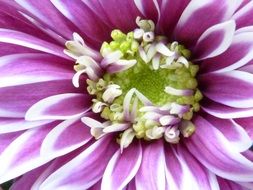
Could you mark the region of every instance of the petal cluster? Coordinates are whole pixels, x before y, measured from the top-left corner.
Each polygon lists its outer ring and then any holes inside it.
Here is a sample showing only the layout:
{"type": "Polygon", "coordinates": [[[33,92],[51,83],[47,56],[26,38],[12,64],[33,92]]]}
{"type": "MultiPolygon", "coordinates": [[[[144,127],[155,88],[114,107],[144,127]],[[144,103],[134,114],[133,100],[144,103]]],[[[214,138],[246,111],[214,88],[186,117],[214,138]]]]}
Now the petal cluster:
{"type": "MultiPolygon", "coordinates": [[[[95,189],[162,190],[166,189],[185,190],[249,190],[253,188],[253,153],[249,150],[252,144],[253,134],[253,28],[253,1],[245,0],[134,0],[117,1],[113,0],[87,1],[76,0],[40,1],[30,0],[18,1],[1,1],[0,14],[0,184],[15,179],[11,189],[16,190],[40,189],[44,190],[61,189],[95,189]],[[90,133],[90,126],[80,119],[85,117],[92,118],[98,123],[91,123],[97,126],[101,125],[102,119],[92,112],[92,101],[85,82],[88,77],[82,74],[86,64],[77,69],[80,73],[73,70],[76,58],[81,56],[87,65],[91,62],[90,57],[101,65],[109,62],[103,62],[99,50],[104,41],[110,41],[111,31],[117,28],[126,33],[136,28],[135,19],[139,16],[153,21],[157,27],[154,33],[165,36],[169,39],[185,45],[192,53],[192,62],[199,65],[200,69],[198,76],[199,89],[204,95],[199,112],[195,114],[192,121],[197,129],[193,135],[176,145],[169,145],[160,140],[150,143],[136,140],[122,152],[113,134],[109,133],[96,141],[90,133]],[[68,43],[69,49],[76,50],[81,46],[81,51],[76,51],[64,52],[66,42],[72,39],[74,32],[75,43],[68,43]]],[[[119,89],[115,86],[107,90],[106,100],[110,101],[111,95],[120,94],[119,89]]],[[[93,77],[99,76],[99,72],[94,74],[91,69],[87,74],[93,77]]],[[[152,40],[152,34],[145,35],[145,40],[152,40]]],[[[120,62],[123,68],[131,63],[120,62]]],[[[143,31],[136,31],[136,36],[141,35],[143,31]]],[[[158,46],[159,51],[163,52],[163,46],[158,46]]],[[[181,93],[169,88],[169,92],[181,93]]],[[[167,131],[167,135],[173,135],[173,131],[167,131]]],[[[104,105],[97,105],[97,109],[104,105]]]]}

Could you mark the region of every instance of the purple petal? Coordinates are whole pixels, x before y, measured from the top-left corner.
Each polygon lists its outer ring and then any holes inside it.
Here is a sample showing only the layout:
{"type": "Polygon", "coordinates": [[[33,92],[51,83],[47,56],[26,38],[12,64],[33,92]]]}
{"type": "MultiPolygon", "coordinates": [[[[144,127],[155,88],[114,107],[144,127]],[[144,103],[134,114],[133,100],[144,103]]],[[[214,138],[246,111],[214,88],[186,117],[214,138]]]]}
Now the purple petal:
{"type": "Polygon", "coordinates": [[[33,185],[40,176],[47,168],[49,164],[46,164],[29,172],[24,175],[16,181],[15,182],[11,187],[10,189],[13,190],[25,190],[32,189],[33,185]]]}
{"type": "Polygon", "coordinates": [[[37,50],[51,54],[58,56],[63,58],[70,59],[70,58],[66,56],[63,52],[63,50],[64,48],[48,42],[44,41],[40,39],[24,33],[7,29],[0,29],[0,42],[1,42],[18,45],[18,46],[22,46],[37,50]]]}
{"type": "Polygon", "coordinates": [[[58,157],[59,156],[64,155],[82,146],[91,140],[92,136],[90,135],[89,128],[84,125],[79,118],[76,119],[64,121],[52,129],[47,135],[44,139],[40,151],[42,156],[50,156],[54,155],[54,157],[58,157]]]}
{"type": "Polygon", "coordinates": [[[223,135],[228,139],[231,144],[231,146],[241,152],[242,152],[249,149],[251,147],[252,143],[252,141],[250,137],[244,128],[239,125],[232,120],[224,119],[220,119],[216,117],[214,117],[210,115],[206,115],[204,118],[210,123],[217,129],[222,132],[223,135]]]}
{"type": "Polygon", "coordinates": [[[180,18],[174,33],[178,41],[188,46],[192,46],[198,39],[202,33],[210,27],[223,21],[227,19],[232,15],[236,8],[235,1],[232,2],[224,0],[210,0],[208,1],[196,0],[190,2],[182,14],[180,18]]]}
{"type": "Polygon", "coordinates": [[[218,187],[218,183],[215,175],[209,171],[200,163],[196,160],[184,146],[178,146],[177,149],[178,154],[178,158],[181,163],[183,170],[183,180],[181,184],[181,189],[186,189],[203,190],[201,189],[210,190],[215,190],[219,189],[218,187]]]}
{"type": "Polygon", "coordinates": [[[10,118],[0,118],[0,134],[3,134],[15,132],[33,128],[40,127],[40,126],[51,122],[51,120],[37,121],[31,122],[33,121],[25,121],[24,119],[10,118]]]}
{"type": "Polygon", "coordinates": [[[66,38],[64,39],[70,39],[72,35],[73,31],[77,31],[73,24],[71,26],[71,23],[61,14],[59,12],[53,5],[52,2],[45,0],[38,1],[34,0],[29,0],[25,2],[21,1],[17,1],[17,2],[20,6],[24,8],[25,9],[21,11],[24,12],[31,17],[34,21],[34,25],[38,25],[40,24],[49,30],[51,30],[55,32],[55,33],[56,34],[66,38]]]}
{"type": "Polygon", "coordinates": [[[224,137],[222,133],[204,119],[198,115],[193,121],[195,125],[197,130],[191,138],[185,141],[185,144],[190,152],[192,153],[197,160],[212,172],[224,178],[235,181],[249,182],[252,181],[253,175],[253,163],[241,154],[235,149],[231,148],[231,145],[228,140],[224,137]]]}
{"type": "Polygon", "coordinates": [[[56,120],[63,120],[75,118],[82,115],[83,114],[89,109],[91,102],[91,98],[89,95],[73,93],[69,93],[65,94],[60,94],[53,96],[51,96],[41,100],[35,104],[26,112],[26,117],[25,115],[26,120],[34,121],[37,120],[47,120],[51,119],[56,120]]]}
{"type": "Polygon", "coordinates": [[[40,147],[43,140],[48,133],[51,129],[56,123],[55,122],[35,129],[31,129],[26,131],[17,138],[10,143],[5,149],[0,156],[0,163],[1,167],[0,176],[0,183],[4,182],[17,177],[21,175],[50,161],[54,157],[42,157],[40,154],[40,147]]]}
{"type": "MultiPolygon", "coordinates": [[[[109,18],[111,25],[112,23],[111,27],[120,29],[121,30],[125,32],[128,32],[136,28],[136,24],[135,21],[138,16],[141,16],[141,14],[137,7],[136,8],[134,0],[132,1],[122,1],[109,0],[105,1],[99,1],[103,10],[108,18],[109,18]]],[[[149,0],[145,2],[146,6],[150,1],[149,0]]],[[[150,16],[149,19],[151,18],[150,16]]]]}
{"type": "Polygon", "coordinates": [[[201,60],[217,56],[224,52],[229,47],[232,42],[235,30],[235,22],[233,21],[228,21],[223,23],[215,25],[206,30],[200,37],[194,49],[194,55],[197,60],[201,60]]]}
{"type": "Polygon", "coordinates": [[[231,45],[224,53],[216,57],[209,59],[205,60],[201,65],[201,72],[203,73],[215,71],[220,72],[224,72],[231,71],[243,66],[253,59],[253,45],[252,47],[253,41],[253,32],[243,32],[236,35],[235,36],[231,45]]]}
{"type": "Polygon", "coordinates": [[[96,8],[94,6],[92,10],[88,5],[81,1],[63,0],[61,1],[54,1],[52,2],[55,7],[71,22],[81,31],[80,35],[85,39],[85,41],[91,44],[97,48],[101,48],[100,47],[103,41],[106,41],[110,39],[110,35],[112,28],[108,27],[109,26],[97,17],[96,8]]]}
{"type": "Polygon", "coordinates": [[[96,183],[102,176],[106,166],[112,156],[115,152],[117,146],[110,137],[104,137],[93,144],[85,150],[51,174],[42,184],[40,188],[43,189],[61,189],[59,188],[68,189],[87,189],[96,183]]]}
{"type": "Polygon", "coordinates": [[[49,96],[65,93],[74,92],[79,92],[84,91],[85,86],[81,86],[83,87],[79,89],[74,88],[72,84],[71,79],[67,80],[57,80],[45,82],[42,82],[31,84],[22,85],[10,87],[0,88],[0,116],[5,117],[23,117],[25,116],[25,112],[34,104],[40,100],[49,96]]]}
{"type": "Polygon", "coordinates": [[[249,108],[253,107],[253,74],[251,74],[241,71],[233,71],[225,73],[218,74],[220,73],[214,73],[204,74],[199,77],[200,84],[203,88],[201,90],[204,94],[205,96],[214,101],[228,106],[239,108],[249,108]]]}
{"type": "Polygon", "coordinates": [[[247,118],[242,118],[234,119],[234,121],[246,130],[246,131],[253,141],[253,117],[249,117],[247,118]]]}
{"type": "Polygon", "coordinates": [[[183,11],[190,1],[191,0],[183,0],[179,1],[169,0],[167,1],[162,1],[160,7],[160,18],[157,24],[158,30],[163,34],[164,34],[169,37],[172,37],[172,34],[175,27],[183,11]]]}
{"type": "Polygon", "coordinates": [[[112,190],[123,189],[131,180],[136,174],[141,164],[142,156],[142,149],[140,143],[138,142],[139,143],[134,143],[129,146],[128,148],[124,149],[122,155],[120,150],[117,151],[113,156],[107,166],[103,177],[101,189],[105,190],[109,189],[112,190]]]}
{"type": "Polygon", "coordinates": [[[4,87],[20,85],[32,83],[50,81],[54,80],[58,80],[71,79],[73,75],[72,67],[70,64],[66,64],[66,60],[50,55],[30,53],[28,54],[16,54],[12,55],[4,56],[0,58],[1,65],[0,66],[1,71],[0,82],[0,87],[4,87]]]}
{"type": "Polygon", "coordinates": [[[10,144],[23,133],[23,131],[21,132],[16,132],[4,134],[0,134],[0,154],[2,154],[2,153],[8,146],[10,144]]]}
{"type": "Polygon", "coordinates": [[[240,28],[253,25],[253,20],[252,16],[253,12],[253,3],[252,1],[248,3],[243,7],[236,12],[237,13],[233,15],[233,19],[235,20],[237,28],[240,28]]]}
{"type": "Polygon", "coordinates": [[[253,108],[236,108],[227,106],[214,102],[210,100],[205,100],[201,105],[202,109],[209,114],[219,118],[229,119],[234,118],[243,118],[253,116],[253,108]]]}
{"type": "Polygon", "coordinates": [[[181,164],[178,158],[178,156],[174,150],[171,146],[165,146],[165,155],[166,167],[165,165],[166,180],[168,189],[179,190],[188,185],[190,185],[186,183],[190,181],[184,180],[184,172],[181,164]]]}
{"type": "Polygon", "coordinates": [[[165,174],[164,170],[165,164],[165,159],[163,147],[163,142],[161,141],[156,141],[146,145],[143,150],[143,157],[142,161],[141,166],[135,178],[136,180],[136,188],[141,190],[143,190],[165,189],[165,174]]]}
{"type": "MultiPolygon", "coordinates": [[[[155,22],[157,22],[160,17],[160,14],[159,5],[157,1],[149,0],[134,0],[134,2],[136,6],[140,12],[143,16],[154,21],[155,22]]],[[[142,15],[137,15],[140,16],[142,15]]]]}
{"type": "MultiPolygon", "coordinates": [[[[31,15],[14,1],[3,1],[2,3],[1,1],[0,14],[0,20],[1,20],[0,24],[0,28],[4,28],[18,31],[26,33],[37,37],[46,41],[51,41],[49,42],[57,43],[57,41],[51,38],[48,34],[51,34],[48,29],[43,28],[36,23],[38,23],[38,19],[31,17],[31,15]],[[28,14],[30,18],[28,20],[28,14]]],[[[60,37],[58,35],[57,39],[58,41],[60,37]]],[[[51,19],[51,21],[53,20],[55,19],[51,19]]]]}
{"type": "Polygon", "coordinates": [[[219,185],[221,190],[248,190],[244,188],[240,185],[228,180],[218,177],[218,179],[219,185]]]}

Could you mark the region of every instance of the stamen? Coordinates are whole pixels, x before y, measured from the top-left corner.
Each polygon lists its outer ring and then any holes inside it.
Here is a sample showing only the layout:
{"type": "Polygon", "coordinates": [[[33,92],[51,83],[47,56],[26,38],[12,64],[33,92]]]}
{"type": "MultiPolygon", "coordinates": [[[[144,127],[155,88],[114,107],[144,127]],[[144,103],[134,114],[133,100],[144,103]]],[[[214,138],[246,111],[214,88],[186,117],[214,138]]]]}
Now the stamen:
{"type": "Polygon", "coordinates": [[[89,127],[92,135],[97,139],[102,137],[110,133],[119,133],[117,141],[120,145],[121,153],[135,138],[150,141],[157,139],[164,138],[166,142],[174,144],[179,142],[182,137],[190,137],[196,129],[191,120],[195,112],[200,110],[199,102],[202,98],[202,94],[198,89],[198,84],[196,77],[199,67],[189,61],[191,52],[182,45],[177,42],[168,43],[168,39],[164,36],[157,36],[155,32],[155,26],[153,20],[145,20],[138,17],[136,21],[138,28],[126,34],[119,30],[113,30],[111,34],[112,41],[103,43],[101,47],[99,56],[93,50],[88,48],[83,39],[78,35],[74,33],[74,40],[66,43],[67,48],[65,52],[76,59],[76,64],[74,68],[76,72],[72,80],[74,86],[79,87],[79,80],[82,74],[87,74],[87,91],[93,98],[92,110],[95,116],[100,115],[102,122],[89,117],[82,118],[82,122],[89,127]]]}

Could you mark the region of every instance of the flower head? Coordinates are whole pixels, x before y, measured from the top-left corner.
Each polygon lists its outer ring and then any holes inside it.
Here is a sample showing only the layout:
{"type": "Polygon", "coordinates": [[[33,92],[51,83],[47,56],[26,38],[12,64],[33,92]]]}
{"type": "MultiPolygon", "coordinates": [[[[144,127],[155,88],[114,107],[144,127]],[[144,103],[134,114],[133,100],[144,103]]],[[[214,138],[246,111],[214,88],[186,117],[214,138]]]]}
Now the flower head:
{"type": "Polygon", "coordinates": [[[253,175],[253,155],[249,149],[252,144],[253,91],[252,54],[253,35],[251,14],[253,10],[253,1],[213,0],[208,1],[196,0],[164,1],[143,0],[125,1],[104,0],[98,1],[43,1],[30,1],[2,2],[0,29],[1,56],[0,61],[0,184],[15,178],[12,189],[41,189],[45,190],[58,189],[156,189],[160,190],[169,189],[177,190],[192,189],[208,190],[231,189],[252,189],[253,175]]]}

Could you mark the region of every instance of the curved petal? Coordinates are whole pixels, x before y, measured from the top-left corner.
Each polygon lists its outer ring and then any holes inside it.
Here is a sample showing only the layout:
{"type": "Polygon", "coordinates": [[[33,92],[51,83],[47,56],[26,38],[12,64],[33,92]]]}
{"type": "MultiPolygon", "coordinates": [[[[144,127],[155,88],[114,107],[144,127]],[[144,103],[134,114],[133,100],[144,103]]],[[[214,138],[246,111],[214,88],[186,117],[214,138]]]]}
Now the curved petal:
{"type": "Polygon", "coordinates": [[[240,185],[228,180],[218,177],[218,179],[219,185],[222,190],[247,190],[244,188],[240,185]]]}
{"type": "Polygon", "coordinates": [[[17,138],[24,132],[22,131],[23,132],[18,131],[20,132],[16,132],[4,134],[0,134],[0,153],[1,155],[3,151],[17,138]]]}
{"type": "Polygon", "coordinates": [[[0,163],[1,167],[0,176],[0,184],[4,182],[17,177],[25,173],[46,163],[50,161],[54,157],[42,157],[40,154],[40,147],[43,140],[48,133],[56,124],[56,121],[47,125],[45,125],[35,129],[31,129],[26,131],[14,140],[5,149],[0,156],[0,163]]]}
{"type": "Polygon", "coordinates": [[[237,13],[233,15],[233,19],[235,20],[237,28],[240,28],[253,25],[253,19],[251,15],[253,14],[253,2],[251,1],[249,2],[244,6],[236,12],[237,13]]]}
{"type": "MultiPolygon", "coordinates": [[[[105,1],[103,0],[99,0],[100,4],[108,18],[112,24],[111,27],[113,28],[117,28],[125,32],[128,32],[136,28],[137,27],[135,21],[138,16],[142,16],[140,15],[140,11],[137,8],[134,1],[121,1],[109,0],[105,1]]],[[[150,0],[146,0],[144,4],[146,4],[144,5],[150,4],[151,1],[150,0]]],[[[151,17],[148,18],[151,19],[151,17]]]]}
{"type": "Polygon", "coordinates": [[[1,72],[0,81],[0,87],[6,87],[11,86],[22,85],[31,83],[51,81],[54,80],[58,80],[71,79],[73,75],[72,67],[71,64],[65,64],[66,60],[55,57],[55,56],[36,53],[29,53],[25,54],[15,54],[4,56],[0,58],[0,68],[1,72]]]}
{"type": "Polygon", "coordinates": [[[30,18],[28,16],[29,13],[16,3],[16,1],[3,1],[1,2],[0,13],[0,20],[1,20],[0,24],[0,28],[4,28],[22,32],[35,36],[46,41],[57,43],[57,41],[51,38],[49,30],[47,30],[38,25],[36,19],[30,18]]]}
{"type": "Polygon", "coordinates": [[[231,144],[231,146],[241,152],[248,150],[252,145],[252,141],[246,130],[242,127],[236,123],[232,120],[226,119],[220,119],[216,117],[214,117],[210,115],[206,115],[203,117],[217,129],[222,132],[223,135],[228,139],[231,144]]]}
{"type": "Polygon", "coordinates": [[[104,170],[112,155],[115,153],[117,145],[115,145],[111,138],[107,136],[107,137],[102,138],[97,141],[85,150],[54,172],[41,184],[40,188],[44,190],[61,189],[59,188],[66,189],[87,189],[93,185],[102,177],[104,170]]]}
{"type": "Polygon", "coordinates": [[[160,18],[157,24],[157,27],[160,33],[164,34],[170,38],[172,37],[172,34],[175,27],[182,13],[190,1],[191,0],[183,0],[179,1],[169,0],[162,0],[160,4],[160,18]]]}
{"type": "MultiPolygon", "coordinates": [[[[111,28],[110,28],[97,17],[95,13],[93,13],[97,11],[89,8],[89,6],[81,1],[64,0],[60,1],[52,1],[53,5],[70,21],[79,29],[81,33],[80,34],[85,40],[87,42],[91,44],[97,48],[100,48],[102,42],[109,40],[111,31],[111,28]]],[[[96,8],[95,6],[94,9],[96,8]]]]}
{"type": "Polygon", "coordinates": [[[156,141],[146,145],[143,148],[143,157],[141,165],[139,170],[135,177],[136,187],[137,189],[144,190],[165,189],[165,174],[164,170],[165,164],[165,159],[163,147],[163,141],[156,141]]]}
{"type": "Polygon", "coordinates": [[[89,95],[73,93],[69,93],[67,94],[60,94],[46,98],[40,101],[35,104],[26,112],[26,117],[25,115],[26,120],[34,121],[37,120],[47,120],[51,119],[58,120],[64,120],[74,118],[80,116],[86,112],[89,108],[91,103],[91,98],[89,95]]]}
{"type": "Polygon", "coordinates": [[[212,72],[214,71],[219,73],[224,72],[231,71],[239,68],[245,65],[253,59],[253,32],[243,32],[235,35],[232,43],[230,47],[222,54],[216,57],[205,60],[201,63],[201,67],[200,71],[203,73],[212,72]]]}
{"type": "Polygon", "coordinates": [[[219,24],[215,25],[207,29],[200,37],[197,42],[196,47],[195,45],[193,54],[197,60],[201,60],[217,56],[226,51],[232,42],[235,30],[235,22],[232,20],[219,24]]]}
{"type": "Polygon", "coordinates": [[[15,1],[23,8],[22,12],[24,12],[31,17],[34,22],[34,26],[38,23],[43,25],[44,27],[53,31],[57,34],[63,37],[65,37],[65,39],[70,39],[72,35],[73,31],[76,31],[76,28],[61,14],[60,13],[53,5],[51,1],[43,0],[39,1],[33,0],[24,1],[20,0],[15,1]]]}
{"type": "Polygon", "coordinates": [[[201,89],[202,92],[205,96],[214,101],[225,105],[237,108],[252,108],[253,106],[253,74],[241,71],[229,71],[231,72],[221,73],[210,73],[201,75],[199,78],[201,89]]]}
{"type": "Polygon", "coordinates": [[[52,122],[51,120],[37,121],[31,122],[33,121],[27,121],[23,119],[17,118],[4,118],[0,117],[0,134],[3,134],[16,132],[21,131],[27,129],[29,129],[39,127],[42,125],[52,122]]]}
{"type": "Polygon", "coordinates": [[[174,32],[177,40],[185,45],[190,46],[194,45],[202,33],[210,27],[228,19],[231,17],[237,7],[236,6],[236,1],[218,0],[210,0],[206,1],[198,0],[192,0],[185,9],[181,16],[174,32]]]}
{"type": "Polygon", "coordinates": [[[108,189],[112,190],[123,189],[132,179],[136,174],[141,164],[142,156],[142,150],[140,142],[136,142],[138,143],[132,143],[128,148],[124,149],[123,153],[119,150],[115,153],[109,162],[105,170],[105,172],[103,176],[101,189],[104,190],[108,190],[108,189]]]}
{"type": "MultiPolygon", "coordinates": [[[[160,13],[158,1],[156,0],[134,0],[135,5],[143,16],[144,16],[149,19],[154,20],[152,21],[156,22],[158,21],[160,17],[160,13]]],[[[141,15],[137,15],[140,16],[141,16],[141,15]]]]}
{"type": "Polygon", "coordinates": [[[251,182],[253,178],[253,163],[245,157],[236,149],[231,148],[231,145],[228,140],[224,137],[222,133],[200,116],[197,116],[193,121],[197,129],[190,139],[186,140],[185,143],[188,149],[194,156],[198,161],[215,174],[227,179],[234,181],[251,182]]]}
{"type": "Polygon", "coordinates": [[[26,190],[30,189],[32,190],[32,187],[34,183],[40,176],[43,172],[45,170],[46,170],[49,165],[50,164],[46,164],[29,172],[22,176],[21,178],[14,182],[10,189],[11,190],[26,190]]]}
{"type": "Polygon", "coordinates": [[[216,117],[225,119],[242,118],[253,116],[253,108],[236,108],[227,106],[214,102],[210,100],[205,99],[201,105],[202,109],[206,112],[216,117]]]}
{"type": "Polygon", "coordinates": [[[204,189],[207,190],[219,190],[219,186],[215,175],[212,173],[194,158],[187,149],[183,146],[177,146],[177,154],[178,160],[179,160],[182,167],[183,174],[181,184],[181,189],[200,190],[204,189]]]}
{"type": "Polygon", "coordinates": [[[234,119],[234,121],[242,127],[243,127],[251,138],[253,142],[253,117],[248,117],[246,118],[242,118],[234,119]]]}
{"type": "Polygon", "coordinates": [[[18,46],[22,46],[37,50],[51,54],[64,58],[69,59],[71,59],[63,53],[63,51],[64,47],[61,47],[43,40],[37,38],[33,36],[20,32],[12,30],[6,29],[2,29],[1,27],[0,32],[0,42],[2,42],[10,44],[14,44],[18,46]]]}
{"type": "Polygon", "coordinates": [[[40,82],[31,84],[21,85],[9,87],[0,88],[0,116],[3,117],[12,117],[18,118],[16,117],[22,118],[25,116],[25,112],[34,104],[40,100],[44,98],[58,94],[67,93],[84,92],[84,90],[85,86],[82,86],[82,87],[78,89],[73,86],[71,79],[67,79],[69,80],[56,80],[44,82],[40,82]]]}
{"type": "Polygon", "coordinates": [[[87,127],[81,122],[80,117],[73,119],[64,121],[52,129],[47,135],[44,139],[40,151],[42,156],[50,156],[54,155],[54,157],[58,157],[59,156],[64,155],[82,146],[91,140],[92,136],[90,135],[89,128],[87,127]]]}

